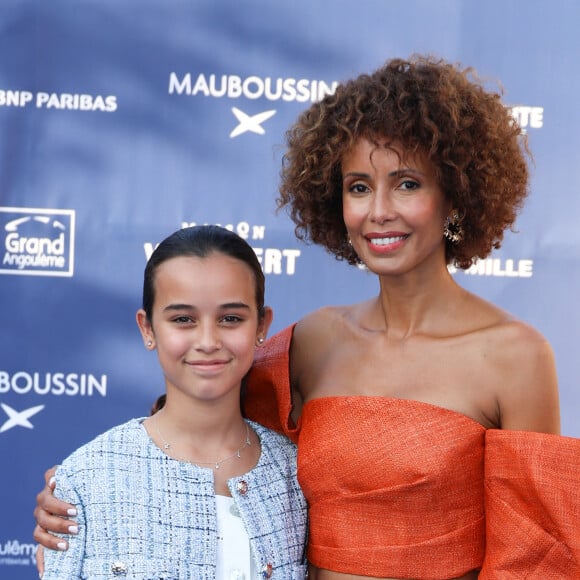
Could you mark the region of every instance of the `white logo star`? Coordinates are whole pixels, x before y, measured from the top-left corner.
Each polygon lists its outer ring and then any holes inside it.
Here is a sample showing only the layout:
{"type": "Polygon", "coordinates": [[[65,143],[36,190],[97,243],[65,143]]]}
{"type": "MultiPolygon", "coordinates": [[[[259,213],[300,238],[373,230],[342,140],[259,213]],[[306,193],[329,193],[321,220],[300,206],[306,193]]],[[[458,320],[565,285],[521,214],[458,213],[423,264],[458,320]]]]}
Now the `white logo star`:
{"type": "Polygon", "coordinates": [[[0,428],[0,433],[4,432],[16,426],[19,426],[31,429],[34,427],[28,419],[40,411],[44,408],[44,405],[40,405],[29,408],[19,412],[4,403],[0,403],[0,405],[9,417],[2,425],[0,428]]]}
{"type": "Polygon", "coordinates": [[[245,113],[236,107],[232,107],[232,111],[240,123],[233,129],[229,136],[231,139],[249,131],[261,135],[266,133],[261,124],[276,114],[276,110],[270,110],[250,116],[245,113]]]}

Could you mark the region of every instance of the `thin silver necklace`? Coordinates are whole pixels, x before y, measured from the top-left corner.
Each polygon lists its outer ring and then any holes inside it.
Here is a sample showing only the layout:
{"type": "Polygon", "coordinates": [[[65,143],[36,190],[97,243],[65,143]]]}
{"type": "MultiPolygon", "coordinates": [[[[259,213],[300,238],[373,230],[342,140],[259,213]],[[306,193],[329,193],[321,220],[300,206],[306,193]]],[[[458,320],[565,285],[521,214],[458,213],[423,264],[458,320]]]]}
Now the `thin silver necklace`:
{"type": "MultiPolygon", "coordinates": [[[[241,458],[241,451],[246,447],[251,446],[251,442],[249,428],[248,424],[246,422],[246,431],[245,436],[241,445],[234,453],[224,458],[213,461],[209,461],[183,460],[198,466],[205,465],[212,465],[216,470],[220,469],[221,464],[236,457],[241,458]]],[[[162,442],[164,451],[172,449],[172,445],[165,439],[159,428],[157,419],[159,414],[155,414],[153,417],[154,426],[157,433],[162,442]]],[[[181,458],[175,457],[176,460],[181,458]]]]}

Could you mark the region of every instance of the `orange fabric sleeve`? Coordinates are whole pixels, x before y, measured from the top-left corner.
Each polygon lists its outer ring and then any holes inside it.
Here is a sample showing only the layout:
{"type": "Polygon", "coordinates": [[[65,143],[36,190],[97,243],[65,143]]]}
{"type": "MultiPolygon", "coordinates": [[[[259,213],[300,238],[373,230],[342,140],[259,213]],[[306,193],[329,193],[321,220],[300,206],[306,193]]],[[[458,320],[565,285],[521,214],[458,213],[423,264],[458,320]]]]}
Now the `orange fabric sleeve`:
{"type": "Polygon", "coordinates": [[[526,432],[489,430],[486,435],[485,468],[486,552],[480,580],[501,579],[519,579],[534,580],[580,578],[580,440],[554,435],[526,432]]]}
{"type": "Polygon", "coordinates": [[[247,389],[244,407],[246,415],[251,419],[269,428],[286,435],[296,443],[299,430],[294,424],[290,416],[292,409],[292,404],[290,380],[289,353],[294,324],[281,331],[268,340],[257,350],[253,366],[247,378],[247,389]]]}

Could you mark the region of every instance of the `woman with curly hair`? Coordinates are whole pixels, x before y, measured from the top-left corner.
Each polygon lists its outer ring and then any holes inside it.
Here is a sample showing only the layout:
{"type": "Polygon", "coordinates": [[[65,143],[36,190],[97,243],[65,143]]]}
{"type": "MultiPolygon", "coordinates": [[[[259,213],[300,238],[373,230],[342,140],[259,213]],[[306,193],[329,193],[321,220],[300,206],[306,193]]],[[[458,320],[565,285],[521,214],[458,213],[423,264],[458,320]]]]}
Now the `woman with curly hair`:
{"type": "MultiPolygon", "coordinates": [[[[360,75],[305,111],[288,132],[278,206],[289,209],[299,238],[321,245],[339,260],[363,266],[378,277],[379,293],[368,301],[341,307],[326,307],[312,313],[266,342],[249,375],[246,414],[298,442],[298,478],[309,504],[308,558],[314,580],[400,579],[580,578],[578,441],[560,436],[558,389],[553,350],[540,332],[459,286],[449,272],[449,265],[466,268],[500,246],[505,231],[512,226],[528,192],[527,149],[524,136],[496,92],[487,90],[474,72],[438,59],[417,56],[407,60],[393,59],[373,73],[360,75]]],[[[67,514],[46,489],[41,495],[36,538],[48,547],[55,543],[42,528],[66,531],[45,510],[67,514]]]]}
{"type": "Polygon", "coordinates": [[[310,507],[309,557],[317,580],[351,580],[362,577],[439,579],[580,577],[578,478],[569,467],[579,463],[579,442],[560,437],[558,386],[552,348],[537,330],[462,288],[449,273],[448,265],[466,268],[500,246],[505,230],[512,225],[528,192],[527,148],[524,136],[497,93],[488,91],[473,73],[444,61],[420,56],[408,60],[394,59],[372,74],[359,76],[304,112],[288,133],[278,206],[289,209],[299,237],[322,246],[339,260],[362,265],[378,277],[379,294],[366,302],[320,309],[273,337],[254,365],[247,411],[266,422],[273,404],[278,408],[277,426],[298,443],[298,477],[310,507]]]}

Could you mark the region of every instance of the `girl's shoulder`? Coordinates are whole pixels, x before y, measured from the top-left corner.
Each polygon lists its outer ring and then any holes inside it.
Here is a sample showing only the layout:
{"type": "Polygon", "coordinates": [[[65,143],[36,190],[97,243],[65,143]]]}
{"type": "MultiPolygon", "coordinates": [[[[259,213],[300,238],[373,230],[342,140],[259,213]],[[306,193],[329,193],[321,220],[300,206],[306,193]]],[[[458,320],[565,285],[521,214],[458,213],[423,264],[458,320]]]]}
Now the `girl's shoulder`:
{"type": "Polygon", "coordinates": [[[81,446],[74,451],[62,462],[61,467],[65,468],[88,463],[93,462],[98,459],[103,460],[106,455],[112,453],[119,454],[125,447],[133,449],[147,444],[147,440],[146,433],[142,426],[143,418],[134,418],[123,424],[117,425],[98,435],[95,438],[81,446]]]}
{"type": "Polygon", "coordinates": [[[249,424],[259,437],[262,448],[266,447],[271,452],[280,452],[294,457],[296,453],[296,446],[289,438],[284,435],[253,421],[248,420],[249,424]]]}

